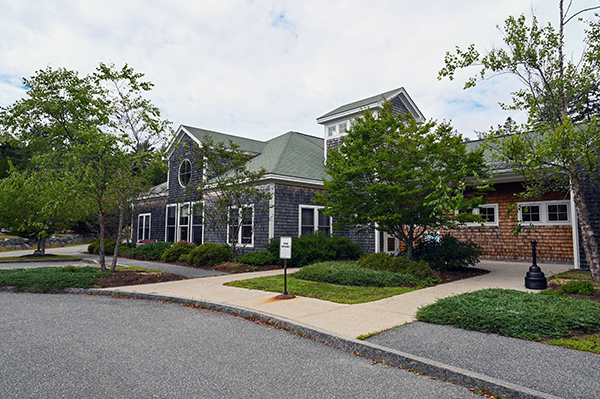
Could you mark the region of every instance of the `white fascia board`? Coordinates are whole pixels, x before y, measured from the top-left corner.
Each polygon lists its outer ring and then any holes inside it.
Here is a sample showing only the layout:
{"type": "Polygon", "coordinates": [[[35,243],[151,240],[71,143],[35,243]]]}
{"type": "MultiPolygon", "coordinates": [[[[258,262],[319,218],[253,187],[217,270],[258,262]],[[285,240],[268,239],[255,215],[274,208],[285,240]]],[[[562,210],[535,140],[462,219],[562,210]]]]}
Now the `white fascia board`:
{"type": "Polygon", "coordinates": [[[200,141],[193,135],[182,125],[178,128],[178,129],[174,139],[171,142],[167,148],[166,152],[167,154],[166,159],[169,160],[174,151],[176,143],[180,141],[183,136],[186,135],[188,136],[198,144],[200,144],[200,141]]]}
{"type": "Polygon", "coordinates": [[[415,119],[419,122],[424,122],[425,118],[412,99],[408,94],[404,88],[401,88],[398,94],[401,98],[402,101],[409,110],[415,119]]]}
{"type": "Polygon", "coordinates": [[[322,189],[324,185],[322,180],[314,179],[302,178],[298,177],[275,174],[266,174],[260,181],[271,181],[275,183],[294,184],[314,188],[320,188],[322,189]]]}
{"type": "Polygon", "coordinates": [[[493,183],[501,183],[518,182],[522,182],[526,179],[521,175],[515,172],[511,169],[502,169],[504,170],[499,170],[492,172],[494,173],[492,179],[491,179],[493,183]]]}
{"type": "Polygon", "coordinates": [[[350,116],[360,114],[368,109],[379,108],[379,103],[374,103],[366,106],[354,108],[345,112],[332,115],[322,118],[317,119],[317,123],[325,125],[328,122],[342,118],[350,116]]]}

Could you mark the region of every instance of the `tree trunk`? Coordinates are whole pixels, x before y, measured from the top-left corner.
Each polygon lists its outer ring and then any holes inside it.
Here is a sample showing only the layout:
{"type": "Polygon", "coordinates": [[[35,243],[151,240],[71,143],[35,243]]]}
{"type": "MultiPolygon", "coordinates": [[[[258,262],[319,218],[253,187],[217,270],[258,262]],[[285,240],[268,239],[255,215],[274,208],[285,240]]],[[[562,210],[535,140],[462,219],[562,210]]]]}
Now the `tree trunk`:
{"type": "Polygon", "coordinates": [[[99,263],[100,267],[103,272],[107,271],[105,260],[105,227],[104,212],[101,210],[99,213],[99,217],[100,231],[99,238],[100,242],[99,249],[99,263]]]}
{"type": "Polygon", "coordinates": [[[126,203],[124,194],[123,193],[120,200],[119,211],[119,219],[117,232],[116,239],[115,250],[113,256],[111,267],[111,272],[115,272],[116,268],[118,255],[121,242],[122,229],[125,213],[125,209],[126,203]]]}
{"type": "Polygon", "coordinates": [[[46,238],[45,236],[43,237],[38,237],[37,250],[33,252],[35,252],[37,254],[45,255],[45,244],[46,238]]]}
{"type": "Polygon", "coordinates": [[[594,233],[590,223],[589,212],[585,200],[581,191],[580,181],[577,179],[572,180],[572,186],[575,205],[577,212],[579,224],[581,231],[581,245],[583,246],[587,262],[591,272],[591,277],[594,282],[600,282],[600,257],[598,253],[598,247],[594,233]]]}

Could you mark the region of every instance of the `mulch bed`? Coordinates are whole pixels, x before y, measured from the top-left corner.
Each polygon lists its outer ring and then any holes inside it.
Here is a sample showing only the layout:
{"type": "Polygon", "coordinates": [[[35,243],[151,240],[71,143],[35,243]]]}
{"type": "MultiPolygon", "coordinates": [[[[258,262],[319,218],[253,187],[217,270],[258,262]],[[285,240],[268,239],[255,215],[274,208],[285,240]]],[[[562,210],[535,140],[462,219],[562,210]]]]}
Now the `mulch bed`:
{"type": "Polygon", "coordinates": [[[117,270],[114,274],[100,278],[94,285],[103,288],[107,288],[133,285],[150,284],[163,282],[182,280],[187,279],[184,277],[179,275],[168,273],[155,273],[139,271],[121,271],[117,270]]]}

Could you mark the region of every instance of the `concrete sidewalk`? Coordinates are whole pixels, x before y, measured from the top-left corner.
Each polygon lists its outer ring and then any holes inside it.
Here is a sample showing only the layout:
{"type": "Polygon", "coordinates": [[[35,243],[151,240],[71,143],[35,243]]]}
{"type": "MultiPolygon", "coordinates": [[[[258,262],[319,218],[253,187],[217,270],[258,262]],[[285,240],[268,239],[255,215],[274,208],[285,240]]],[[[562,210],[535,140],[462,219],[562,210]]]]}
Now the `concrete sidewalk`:
{"type": "MultiPolygon", "coordinates": [[[[226,275],[190,280],[116,288],[127,292],[150,293],[190,299],[211,301],[238,306],[264,312],[294,320],[349,337],[356,337],[378,332],[414,321],[418,308],[426,304],[434,303],[437,299],[486,288],[503,288],[529,291],[524,286],[524,278],[530,264],[519,262],[501,262],[483,261],[477,267],[492,271],[491,273],[473,278],[427,288],[380,300],[361,304],[343,304],[303,297],[285,300],[278,300],[274,297],[279,294],[255,290],[224,286],[226,282],[270,275],[282,274],[283,270],[226,275]]],[[[550,264],[552,265],[540,265],[545,274],[549,275],[571,269],[571,265],[550,264]]]]}

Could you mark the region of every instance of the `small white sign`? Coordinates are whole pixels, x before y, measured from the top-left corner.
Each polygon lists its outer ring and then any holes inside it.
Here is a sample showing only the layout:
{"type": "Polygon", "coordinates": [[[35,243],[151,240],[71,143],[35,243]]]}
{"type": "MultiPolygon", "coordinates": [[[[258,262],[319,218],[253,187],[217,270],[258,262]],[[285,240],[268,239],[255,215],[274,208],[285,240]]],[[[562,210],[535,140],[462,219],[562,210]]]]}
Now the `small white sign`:
{"type": "Polygon", "coordinates": [[[292,243],[292,238],[290,237],[281,237],[280,242],[280,259],[291,259],[292,243]]]}

